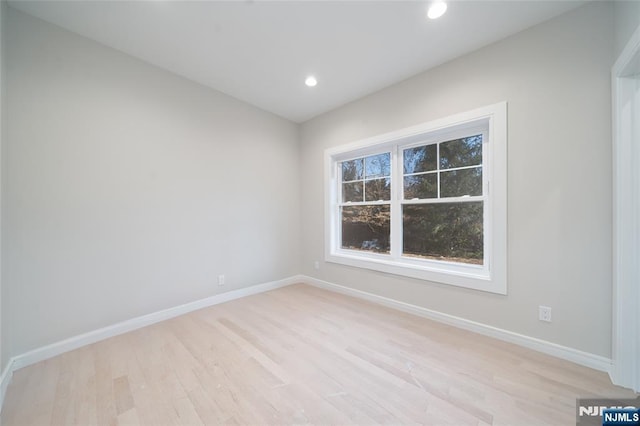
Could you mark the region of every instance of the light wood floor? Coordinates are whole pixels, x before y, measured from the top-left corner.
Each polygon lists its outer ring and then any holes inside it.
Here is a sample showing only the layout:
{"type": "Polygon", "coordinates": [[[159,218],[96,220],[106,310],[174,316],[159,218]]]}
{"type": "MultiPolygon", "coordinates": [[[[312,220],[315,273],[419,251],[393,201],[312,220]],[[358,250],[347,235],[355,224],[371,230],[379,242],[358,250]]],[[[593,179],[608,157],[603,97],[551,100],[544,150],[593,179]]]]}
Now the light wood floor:
{"type": "Polygon", "coordinates": [[[635,394],[612,385],[605,374],[512,345],[356,299],[303,285],[296,285],[214,306],[85,347],[17,371],[9,388],[1,416],[2,425],[127,424],[169,425],[224,424],[383,424],[520,425],[575,424],[575,400],[579,397],[630,397],[635,394]]]}

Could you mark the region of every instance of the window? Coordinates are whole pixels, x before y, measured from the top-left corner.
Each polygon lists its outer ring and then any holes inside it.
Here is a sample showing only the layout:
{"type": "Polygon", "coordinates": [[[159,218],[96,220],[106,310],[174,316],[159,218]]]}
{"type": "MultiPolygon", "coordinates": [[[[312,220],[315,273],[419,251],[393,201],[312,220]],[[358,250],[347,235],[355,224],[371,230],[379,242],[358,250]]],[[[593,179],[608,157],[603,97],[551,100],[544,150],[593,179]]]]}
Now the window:
{"type": "Polygon", "coordinates": [[[326,151],[327,176],[326,205],[326,261],[338,263],[454,285],[505,294],[506,290],[506,103],[502,103],[326,151]]]}

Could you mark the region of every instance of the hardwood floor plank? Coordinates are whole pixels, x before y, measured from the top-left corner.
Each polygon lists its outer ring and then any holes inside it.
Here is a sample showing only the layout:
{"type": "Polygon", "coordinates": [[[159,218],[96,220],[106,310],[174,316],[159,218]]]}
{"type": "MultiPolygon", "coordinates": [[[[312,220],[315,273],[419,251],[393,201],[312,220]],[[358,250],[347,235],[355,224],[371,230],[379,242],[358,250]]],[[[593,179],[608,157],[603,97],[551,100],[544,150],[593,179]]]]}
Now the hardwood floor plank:
{"type": "Polygon", "coordinates": [[[114,395],[117,415],[119,416],[124,413],[134,408],[134,400],[130,389],[128,380],[127,376],[122,376],[114,379],[113,382],[114,395]]]}

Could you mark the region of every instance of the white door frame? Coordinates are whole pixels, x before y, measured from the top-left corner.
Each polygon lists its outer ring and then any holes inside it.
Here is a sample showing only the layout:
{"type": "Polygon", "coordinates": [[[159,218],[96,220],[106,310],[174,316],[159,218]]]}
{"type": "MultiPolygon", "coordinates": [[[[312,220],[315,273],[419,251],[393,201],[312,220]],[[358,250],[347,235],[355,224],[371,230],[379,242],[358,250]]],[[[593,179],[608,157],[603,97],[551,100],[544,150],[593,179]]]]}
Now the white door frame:
{"type": "Polygon", "coordinates": [[[613,383],[629,388],[640,391],[640,26],[631,38],[612,69],[613,150],[613,269],[612,368],[610,374],[613,383]]]}

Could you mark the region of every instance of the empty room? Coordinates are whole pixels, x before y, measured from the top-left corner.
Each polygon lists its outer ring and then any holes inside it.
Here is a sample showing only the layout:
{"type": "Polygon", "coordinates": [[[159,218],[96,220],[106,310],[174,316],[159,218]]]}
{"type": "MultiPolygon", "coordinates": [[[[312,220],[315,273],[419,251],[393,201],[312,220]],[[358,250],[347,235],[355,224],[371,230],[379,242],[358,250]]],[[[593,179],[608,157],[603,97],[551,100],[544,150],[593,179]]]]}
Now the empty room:
{"type": "Polygon", "coordinates": [[[287,425],[291,424],[564,425],[640,425],[640,1],[376,1],[0,0],[0,243],[0,423],[4,425],[287,425]]]}

